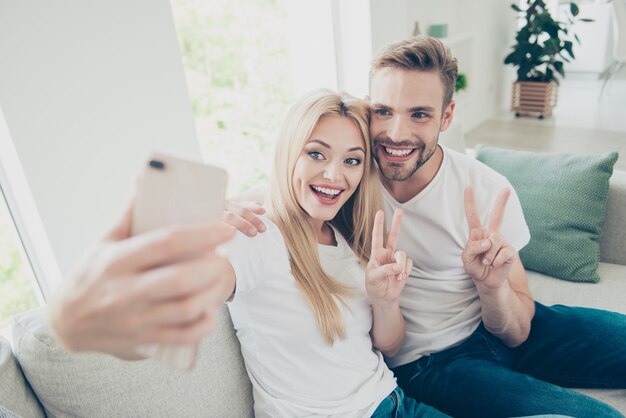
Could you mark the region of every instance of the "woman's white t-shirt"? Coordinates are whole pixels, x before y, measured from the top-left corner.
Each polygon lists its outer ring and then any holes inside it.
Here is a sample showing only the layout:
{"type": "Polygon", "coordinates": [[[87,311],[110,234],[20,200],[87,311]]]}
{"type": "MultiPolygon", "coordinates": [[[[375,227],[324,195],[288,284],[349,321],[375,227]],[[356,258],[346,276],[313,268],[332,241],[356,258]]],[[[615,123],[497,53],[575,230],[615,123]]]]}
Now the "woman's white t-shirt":
{"type": "Polygon", "coordinates": [[[347,300],[349,310],[339,301],[338,305],[343,317],[347,336],[345,340],[336,340],[332,346],[328,345],[320,333],[313,311],[291,273],[288,252],[278,227],[267,218],[263,217],[267,231],[251,239],[239,232],[226,248],[237,279],[236,294],[228,306],[241,348],[247,371],[253,387],[255,417],[320,417],[324,416],[359,417],[370,416],[379,404],[396,386],[395,378],[384,362],[382,354],[373,349],[371,341],[372,313],[365,289],[365,273],[351,249],[339,232],[334,231],[338,246],[319,245],[319,253],[322,267],[330,276],[354,289],[354,295],[347,300]]]}

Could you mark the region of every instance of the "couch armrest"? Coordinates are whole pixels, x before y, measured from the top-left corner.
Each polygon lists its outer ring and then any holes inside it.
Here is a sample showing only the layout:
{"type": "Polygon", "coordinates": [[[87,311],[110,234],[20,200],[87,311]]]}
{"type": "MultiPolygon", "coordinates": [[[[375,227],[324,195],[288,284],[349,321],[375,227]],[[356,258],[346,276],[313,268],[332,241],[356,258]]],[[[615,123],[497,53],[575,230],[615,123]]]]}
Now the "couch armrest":
{"type": "Polygon", "coordinates": [[[610,180],[609,193],[607,205],[607,210],[600,240],[600,257],[603,262],[626,265],[626,171],[615,170],[610,180]]]}
{"type": "Polygon", "coordinates": [[[42,407],[24,376],[21,368],[17,360],[13,354],[11,346],[7,340],[0,336],[0,405],[7,409],[0,408],[0,417],[12,417],[16,415],[26,417],[41,418],[45,417],[44,411],[42,407]],[[12,413],[6,413],[7,410],[12,413]]]}

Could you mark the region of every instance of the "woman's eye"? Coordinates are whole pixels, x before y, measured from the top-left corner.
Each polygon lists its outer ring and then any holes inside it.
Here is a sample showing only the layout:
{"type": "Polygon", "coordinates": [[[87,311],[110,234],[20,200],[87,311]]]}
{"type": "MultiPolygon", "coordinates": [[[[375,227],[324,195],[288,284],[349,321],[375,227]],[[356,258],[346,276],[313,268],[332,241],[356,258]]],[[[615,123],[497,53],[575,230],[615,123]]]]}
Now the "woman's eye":
{"type": "Polygon", "coordinates": [[[308,152],[308,154],[312,159],[316,160],[320,160],[324,158],[323,154],[319,152],[315,151],[312,151],[308,152]]]}
{"type": "Polygon", "coordinates": [[[345,160],[345,162],[346,164],[355,166],[361,164],[361,160],[357,158],[349,158],[345,160]]]}

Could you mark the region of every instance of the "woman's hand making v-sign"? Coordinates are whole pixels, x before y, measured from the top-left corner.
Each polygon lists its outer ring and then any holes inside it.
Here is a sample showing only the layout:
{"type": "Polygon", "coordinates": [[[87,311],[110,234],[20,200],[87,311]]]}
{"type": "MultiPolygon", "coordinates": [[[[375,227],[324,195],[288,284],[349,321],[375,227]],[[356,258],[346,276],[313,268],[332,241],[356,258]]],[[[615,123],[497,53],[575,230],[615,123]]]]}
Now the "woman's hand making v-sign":
{"type": "Polygon", "coordinates": [[[372,303],[383,302],[396,302],[399,297],[412,266],[412,262],[403,251],[396,251],[396,246],[400,230],[403,212],[400,210],[396,210],[393,217],[391,227],[386,242],[384,242],[384,211],[377,211],[373,228],[372,249],[370,260],[367,266],[366,281],[366,289],[372,303]]]}
{"type": "Polygon", "coordinates": [[[396,251],[396,246],[398,239],[403,212],[400,210],[396,210],[393,217],[391,227],[386,242],[384,240],[384,211],[378,211],[374,220],[371,255],[366,271],[366,290],[372,306],[373,322],[371,333],[373,346],[387,356],[394,356],[401,347],[405,334],[405,325],[399,304],[399,298],[409,273],[412,267],[412,262],[403,251],[396,251]]]}

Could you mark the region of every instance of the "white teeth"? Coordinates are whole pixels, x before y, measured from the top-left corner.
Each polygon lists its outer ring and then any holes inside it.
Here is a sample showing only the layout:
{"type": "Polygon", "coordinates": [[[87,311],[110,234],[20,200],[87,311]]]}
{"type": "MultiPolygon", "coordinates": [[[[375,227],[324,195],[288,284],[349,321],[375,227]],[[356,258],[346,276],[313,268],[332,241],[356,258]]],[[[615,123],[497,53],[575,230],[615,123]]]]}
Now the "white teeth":
{"type": "Polygon", "coordinates": [[[319,192],[330,195],[337,195],[342,191],[340,190],[332,189],[321,187],[316,186],[312,186],[313,189],[319,192]]]}
{"type": "Polygon", "coordinates": [[[406,156],[410,154],[413,150],[412,149],[404,150],[400,150],[392,149],[385,147],[385,151],[391,155],[396,156],[406,156]]]}

